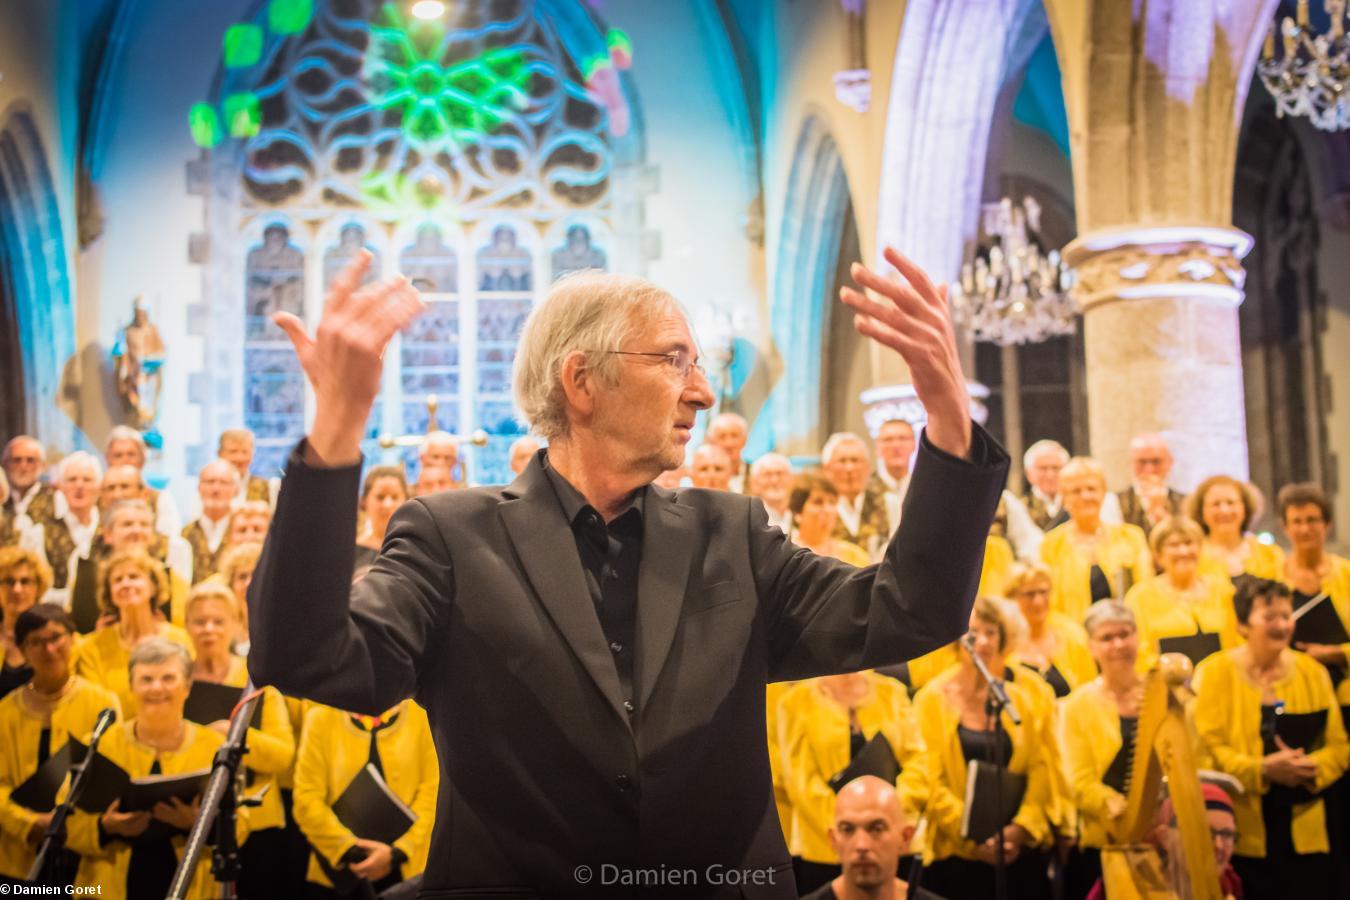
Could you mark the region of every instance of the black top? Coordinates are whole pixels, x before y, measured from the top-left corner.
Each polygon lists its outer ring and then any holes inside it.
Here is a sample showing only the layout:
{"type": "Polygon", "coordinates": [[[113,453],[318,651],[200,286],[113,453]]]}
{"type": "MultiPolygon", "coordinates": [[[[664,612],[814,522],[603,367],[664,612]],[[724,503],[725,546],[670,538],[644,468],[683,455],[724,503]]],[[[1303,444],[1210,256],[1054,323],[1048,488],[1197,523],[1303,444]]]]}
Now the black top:
{"type": "Polygon", "coordinates": [[[646,489],[637,490],[631,506],[607,525],[599,513],[585,500],[584,496],[548,463],[545,456],[545,470],[572,530],[590,596],[595,608],[618,674],[628,714],[634,715],[634,648],[638,591],[638,577],[642,554],[643,532],[643,499],[646,489]]]}
{"type": "Polygon", "coordinates": [[[1013,749],[1011,739],[1000,722],[993,733],[986,729],[972,729],[962,725],[958,725],[958,734],[963,755],[967,762],[973,761],[994,762],[994,735],[1000,742],[1001,758],[1005,768],[1012,755],[1013,749]]]}
{"type": "MultiPolygon", "coordinates": [[[[839,896],[833,891],[832,880],[816,890],[802,896],[799,900],[839,900],[839,896]]],[[[920,887],[911,886],[907,895],[907,900],[942,900],[944,899],[920,887]]]]}
{"type": "Polygon", "coordinates": [[[1057,698],[1066,697],[1071,691],[1070,685],[1055,664],[1051,664],[1044,672],[1029,663],[1023,663],[1024,667],[1039,674],[1052,688],[1057,698]]]}
{"type": "MultiPolygon", "coordinates": [[[[178,861],[170,836],[157,837],[159,838],[133,840],[126,877],[126,897],[159,897],[167,895],[178,861]]],[[[160,763],[156,758],[149,772],[151,776],[162,774],[160,763]]]]}
{"type": "Polygon", "coordinates": [[[1103,783],[1119,793],[1125,794],[1128,785],[1128,780],[1138,728],[1138,717],[1120,716],[1121,747],[1102,779],[1103,783]]]}
{"type": "Polygon", "coordinates": [[[1092,603],[1112,598],[1114,592],[1109,578],[1099,565],[1095,564],[1090,569],[1090,595],[1092,603]]]}
{"type": "Polygon", "coordinates": [[[0,669],[0,698],[30,681],[33,675],[33,669],[27,665],[13,666],[5,661],[0,669]]]}

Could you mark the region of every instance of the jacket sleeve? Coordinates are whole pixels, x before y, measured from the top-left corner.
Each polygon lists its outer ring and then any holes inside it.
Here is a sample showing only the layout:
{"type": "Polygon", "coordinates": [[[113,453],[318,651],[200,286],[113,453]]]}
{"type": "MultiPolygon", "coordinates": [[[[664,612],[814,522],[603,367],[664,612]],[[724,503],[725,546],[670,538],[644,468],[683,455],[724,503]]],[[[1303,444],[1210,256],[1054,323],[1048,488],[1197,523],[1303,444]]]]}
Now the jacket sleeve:
{"type": "Polygon", "coordinates": [[[915,709],[927,759],[927,767],[931,777],[926,814],[931,828],[959,840],[964,804],[964,793],[957,794],[957,787],[949,783],[943,758],[954,735],[946,732],[943,726],[940,706],[943,698],[934,690],[925,688],[915,696],[915,709]]]}
{"type": "Polygon", "coordinates": [[[802,703],[792,703],[790,698],[779,707],[779,744],[783,769],[784,784],[793,809],[816,835],[824,837],[833,824],[835,796],[825,780],[834,773],[821,773],[811,738],[818,730],[811,726],[819,724],[802,703]]]}
{"type": "Polygon", "coordinates": [[[438,625],[439,611],[453,594],[449,552],[429,512],[417,499],[404,505],[391,520],[379,560],[364,579],[352,586],[359,466],[325,470],[305,465],[299,449],[292,454],[273,521],[249,593],[250,671],[258,683],[274,685],[284,693],[306,697],[338,708],[377,716],[414,692],[419,661],[438,625]],[[300,635],[319,652],[296,653],[295,636],[300,635]]]}
{"type": "Polygon", "coordinates": [[[900,523],[879,564],[859,569],[794,546],[778,529],[769,526],[762,504],[752,504],[749,539],[757,591],[770,640],[770,682],[854,671],[907,661],[953,641],[965,632],[981,571],[987,535],[1006,479],[1008,454],[977,425],[972,432],[971,461],[957,459],[934,448],[924,435],[900,523]]]}

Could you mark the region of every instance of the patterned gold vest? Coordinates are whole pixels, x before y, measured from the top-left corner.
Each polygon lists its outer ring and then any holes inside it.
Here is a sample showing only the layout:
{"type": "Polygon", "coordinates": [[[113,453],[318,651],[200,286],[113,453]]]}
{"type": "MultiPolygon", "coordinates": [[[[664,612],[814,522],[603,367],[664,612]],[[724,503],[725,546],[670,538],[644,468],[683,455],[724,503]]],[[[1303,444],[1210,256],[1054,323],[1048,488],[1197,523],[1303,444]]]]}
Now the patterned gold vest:
{"type": "Polygon", "coordinates": [[[69,563],[76,550],[76,543],[66,523],[62,518],[45,524],[43,531],[44,537],[44,549],[47,560],[52,569],[53,587],[64,590],[69,578],[69,563]]]}
{"type": "MultiPolygon", "coordinates": [[[[27,508],[27,515],[35,525],[40,525],[44,526],[56,520],[55,507],[55,489],[50,485],[41,483],[36,494],[30,502],[27,508]]],[[[3,507],[12,520],[15,516],[17,506],[15,494],[12,492],[10,496],[5,502],[3,507]]]]}
{"type": "Polygon", "coordinates": [[[1032,520],[1041,531],[1047,531],[1069,520],[1068,515],[1062,504],[1059,510],[1052,516],[1038,494],[1030,490],[1024,499],[1026,507],[1032,520]]]}
{"type": "Polygon", "coordinates": [[[266,479],[252,475],[248,477],[245,499],[249,501],[264,501],[270,504],[271,500],[271,495],[270,484],[266,479]]]}
{"type": "Polygon", "coordinates": [[[884,491],[871,487],[865,488],[857,533],[849,531],[842,518],[837,522],[832,536],[855,544],[871,553],[875,547],[884,546],[890,535],[890,524],[886,507],[884,491]]]}
{"type": "Polygon", "coordinates": [[[216,573],[220,559],[228,544],[228,539],[222,541],[217,550],[213,553],[210,549],[208,538],[199,522],[195,520],[183,529],[182,535],[191,547],[193,555],[193,579],[193,585],[216,573]]]}

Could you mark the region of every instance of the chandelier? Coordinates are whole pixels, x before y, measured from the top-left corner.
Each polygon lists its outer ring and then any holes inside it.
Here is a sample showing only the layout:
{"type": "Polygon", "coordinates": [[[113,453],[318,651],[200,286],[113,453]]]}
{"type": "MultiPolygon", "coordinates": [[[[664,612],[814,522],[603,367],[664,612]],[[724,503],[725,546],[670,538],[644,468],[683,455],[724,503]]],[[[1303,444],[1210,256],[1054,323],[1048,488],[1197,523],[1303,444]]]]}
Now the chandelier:
{"type": "Polygon", "coordinates": [[[983,231],[989,241],[978,246],[973,260],[963,265],[959,284],[951,288],[954,320],[969,329],[975,339],[1004,346],[1040,342],[1054,336],[1073,334],[1078,306],[1071,297],[1072,271],[1064,265],[1057,250],[1044,251],[1040,238],[1040,204],[1027,196],[1019,208],[1006,196],[1000,202],[982,205],[983,231]]]}
{"type": "Polygon", "coordinates": [[[1316,128],[1325,131],[1338,131],[1350,128],[1350,100],[1345,92],[1350,85],[1350,43],[1345,35],[1346,0],[1324,0],[1330,22],[1329,32],[1316,35],[1310,30],[1308,0],[1298,0],[1295,18],[1285,17],[1278,25],[1281,51],[1277,57],[1276,24],[1268,33],[1257,69],[1263,84],[1276,101],[1277,115],[1306,116],[1316,128]]]}

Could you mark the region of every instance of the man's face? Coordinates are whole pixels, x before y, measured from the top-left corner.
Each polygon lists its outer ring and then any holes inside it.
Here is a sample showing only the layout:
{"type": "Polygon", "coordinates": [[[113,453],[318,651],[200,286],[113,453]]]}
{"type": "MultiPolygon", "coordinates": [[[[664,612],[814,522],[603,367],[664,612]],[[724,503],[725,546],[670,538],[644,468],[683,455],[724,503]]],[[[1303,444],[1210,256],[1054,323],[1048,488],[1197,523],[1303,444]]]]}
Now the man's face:
{"type": "Polygon", "coordinates": [[[1315,503],[1288,506],[1284,511],[1283,526],[1295,550],[1322,550],[1328,535],[1328,524],[1319,505],[1315,503]]]}
{"type": "Polygon", "coordinates": [[[144,498],[144,486],[138,469],[128,465],[110,467],[105,474],[101,492],[101,501],[106,507],[119,500],[144,498]]]}
{"type": "Polygon", "coordinates": [[[893,810],[868,795],[852,799],[841,793],[836,805],[835,821],[829,834],[841,863],[846,882],[858,889],[877,888],[895,878],[898,861],[908,850],[913,829],[896,816],[893,810]]]}
{"type": "Polygon", "coordinates": [[[239,473],[241,477],[247,477],[254,453],[254,446],[252,441],[237,438],[233,438],[222,441],[219,454],[220,458],[230,463],[239,473]]]}
{"type": "Polygon", "coordinates": [[[1166,443],[1157,439],[1147,439],[1132,444],[1129,451],[1129,459],[1133,480],[1137,483],[1149,483],[1156,484],[1165,483],[1172,466],[1172,458],[1166,443]]]}
{"type": "Polygon", "coordinates": [[[1061,453],[1053,448],[1047,448],[1034,455],[1026,472],[1027,480],[1045,496],[1052,498],[1058,496],[1060,489],[1059,475],[1061,470],[1067,461],[1061,453]]]}
{"type": "Polygon", "coordinates": [[[458,461],[458,449],[455,443],[443,440],[430,442],[423,447],[420,457],[422,467],[443,467],[452,469],[458,461]]]}
{"type": "Polygon", "coordinates": [[[752,468],[749,487],[752,493],[763,498],[768,506],[779,507],[786,503],[792,480],[791,466],[784,460],[768,459],[759,462],[752,468]]]}
{"type": "Polygon", "coordinates": [[[869,471],[869,463],[866,449],[860,441],[846,440],[837,444],[830,459],[823,467],[826,476],[843,496],[851,499],[863,490],[869,471]]]}
{"type": "MultiPolygon", "coordinates": [[[[658,356],[619,356],[617,383],[611,387],[595,379],[591,428],[610,445],[615,470],[651,479],[682,465],[698,412],[711,406],[713,398],[706,376],[693,365],[683,374],[669,358],[658,356]]],[[[686,358],[698,363],[698,351],[684,315],[672,308],[627,340],[621,349],[628,352],[675,354],[682,351],[686,358]]]]}
{"type": "Polygon", "coordinates": [[[243,543],[261,542],[265,540],[270,521],[270,516],[262,512],[250,512],[243,510],[237,510],[231,518],[228,540],[230,544],[236,546],[243,543]]]}
{"type": "Polygon", "coordinates": [[[106,540],[114,550],[123,550],[135,547],[147,548],[153,538],[153,518],[149,510],[135,508],[122,511],[107,528],[106,540]]]}
{"type": "Polygon", "coordinates": [[[22,493],[28,490],[37,480],[41,472],[44,462],[42,447],[35,440],[21,439],[14,442],[4,457],[4,469],[11,487],[15,493],[22,493]]]}
{"type": "Polygon", "coordinates": [[[231,503],[237,491],[237,474],[230,463],[223,460],[215,460],[203,467],[199,475],[198,491],[204,513],[211,519],[219,519],[229,511],[231,503]]]}
{"type": "Polygon", "coordinates": [[[709,427],[707,434],[707,440],[721,448],[732,462],[734,469],[737,465],[747,441],[747,431],[738,420],[727,418],[720,418],[709,427]]]}
{"type": "Polygon", "coordinates": [[[66,498],[69,509],[78,514],[82,514],[91,509],[98,500],[100,488],[96,473],[92,465],[86,462],[73,462],[65,467],[59,488],[66,498]]]}
{"type": "Polygon", "coordinates": [[[130,440],[114,440],[107,446],[106,455],[106,462],[109,467],[124,466],[132,466],[139,470],[143,467],[145,461],[143,452],[139,444],[130,440]]]}
{"type": "Polygon", "coordinates": [[[901,421],[891,421],[883,424],[877,436],[876,449],[878,456],[888,471],[908,471],[909,463],[915,449],[916,441],[913,429],[909,423],[901,421]]]}
{"type": "Polygon", "coordinates": [[[692,466],[692,480],[695,487],[719,490],[729,490],[732,472],[730,462],[725,452],[715,445],[704,445],[695,453],[692,466]]]}
{"type": "Polygon", "coordinates": [[[423,468],[414,487],[414,495],[419,497],[438,492],[452,489],[454,485],[451,469],[445,466],[429,466],[423,468]]]}

